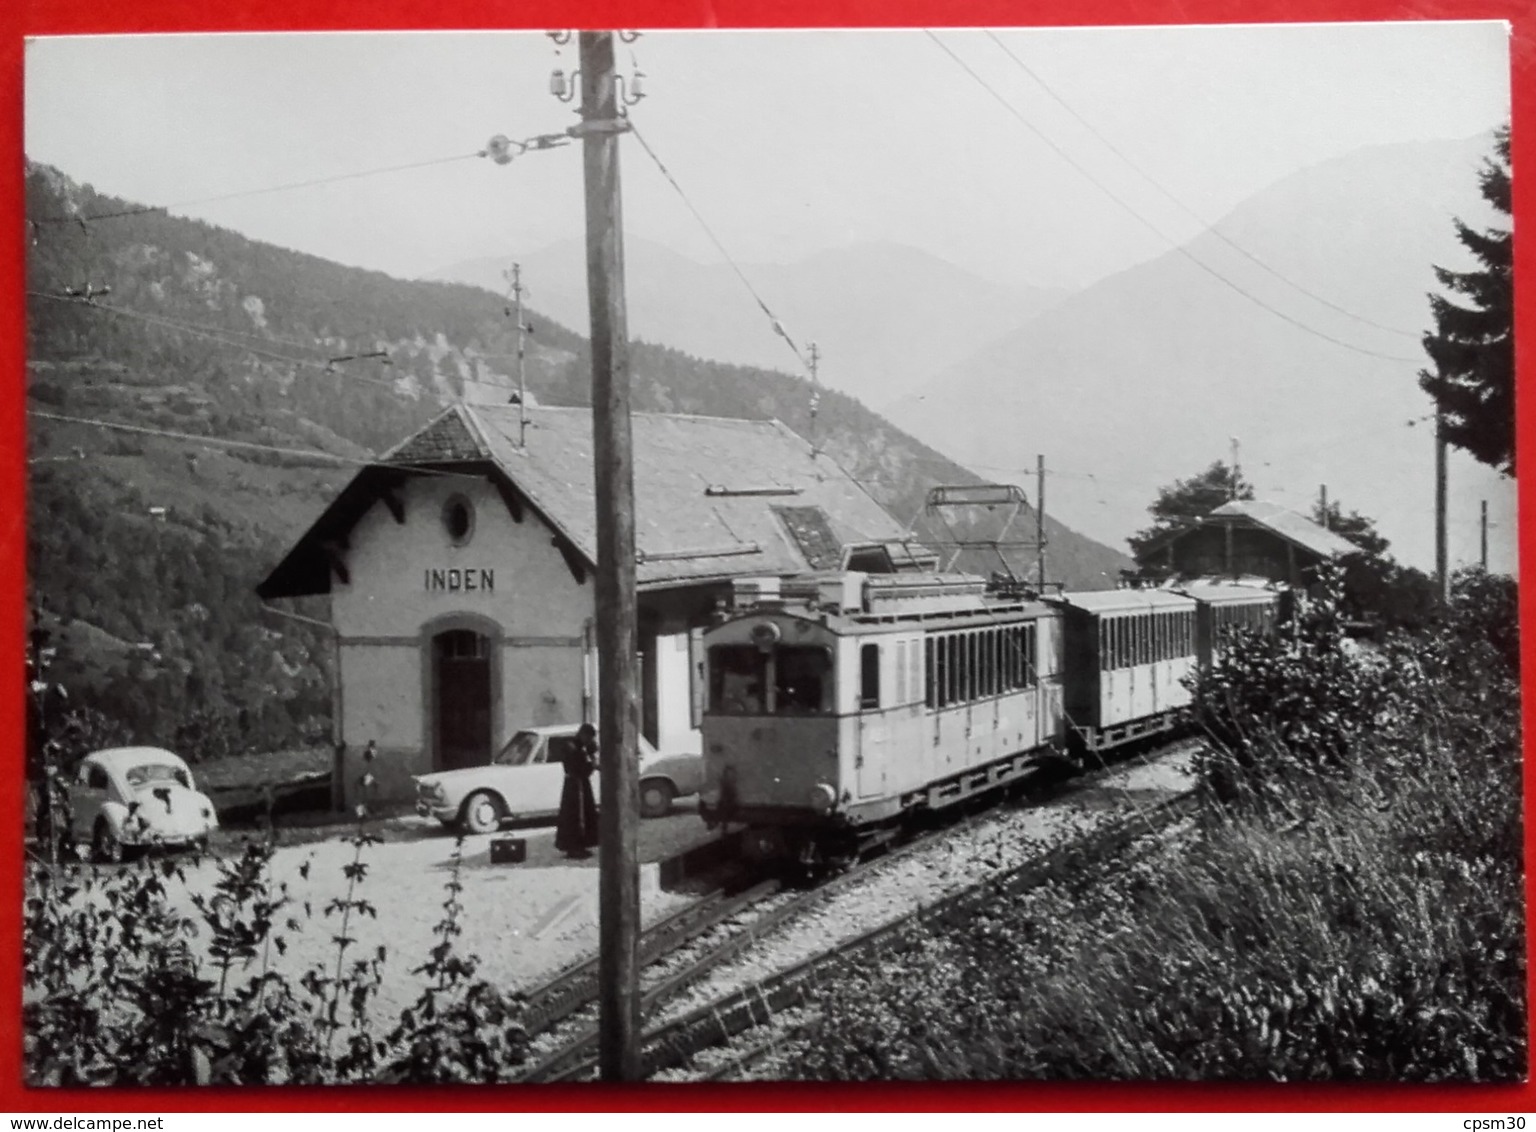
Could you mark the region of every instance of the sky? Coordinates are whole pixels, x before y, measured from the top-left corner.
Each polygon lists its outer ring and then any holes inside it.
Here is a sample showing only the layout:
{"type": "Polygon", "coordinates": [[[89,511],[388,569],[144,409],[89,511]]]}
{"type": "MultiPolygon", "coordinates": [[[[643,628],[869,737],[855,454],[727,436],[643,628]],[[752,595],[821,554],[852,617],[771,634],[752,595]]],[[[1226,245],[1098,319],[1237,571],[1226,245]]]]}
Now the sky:
{"type": "MultiPolygon", "coordinates": [[[[888,241],[917,247],[999,282],[1074,288],[1153,256],[1202,227],[1126,169],[1061,103],[1065,103],[1208,222],[1284,175],[1370,144],[1475,136],[1505,119],[1509,102],[1506,29],[1500,22],[1004,30],[998,36],[1024,67],[979,31],[889,31],[652,32],[621,50],[622,71],[642,70],[646,96],[630,115],[735,260],[782,263],[849,242],[888,241]],[[1027,131],[944,51],[944,44],[1008,99],[1054,147],[1027,131]],[[1128,215],[1060,154],[1064,153],[1140,210],[1163,237],[1128,215]]],[[[576,50],[533,32],[89,37],[31,40],[26,57],[25,140],[28,154],[111,194],[158,205],[475,152],[495,133],[518,138],[565,129],[576,116],[547,92],[551,69],[574,69],[576,50]]],[[[579,149],[574,145],[497,164],[478,158],[176,210],[291,248],[407,277],[468,258],[530,251],[583,233],[579,149]]],[[[646,155],[633,144],[623,152],[626,228],[701,262],[719,262],[719,252],[646,155]]]]}
{"type": "MultiPolygon", "coordinates": [[[[742,263],[788,262],[853,242],[906,244],[1001,283],[1075,289],[1166,252],[1262,189],[1299,170],[1372,145],[1476,137],[1509,117],[1508,29],[1504,23],[1420,23],[1059,29],[966,30],[649,32],[619,52],[622,73],[643,72],[645,97],[629,114],[688,196],[686,205],[637,144],[622,150],[625,230],[706,264],[723,257],[688,206],[700,212],[731,257],[742,263]],[[1116,158],[1083,120],[1190,209],[1183,212],[1116,158]],[[1019,111],[1019,122],[980,84],[987,84],[1019,111]],[[1133,217],[1104,190],[1133,205],[1145,220],[1133,217]]],[[[563,131],[577,115],[548,92],[551,70],[576,68],[576,48],[532,32],[405,33],[90,37],[31,40],[27,46],[24,107],[26,153],[103,192],[199,218],[278,245],[409,278],[473,257],[520,255],[583,235],[580,147],[524,154],[503,167],[476,155],[496,133],[518,138],[563,131]],[[203,199],[416,162],[422,167],[197,205],[203,199]]],[[[1501,552],[1513,556],[1513,490],[1499,507],[1501,552]]]]}

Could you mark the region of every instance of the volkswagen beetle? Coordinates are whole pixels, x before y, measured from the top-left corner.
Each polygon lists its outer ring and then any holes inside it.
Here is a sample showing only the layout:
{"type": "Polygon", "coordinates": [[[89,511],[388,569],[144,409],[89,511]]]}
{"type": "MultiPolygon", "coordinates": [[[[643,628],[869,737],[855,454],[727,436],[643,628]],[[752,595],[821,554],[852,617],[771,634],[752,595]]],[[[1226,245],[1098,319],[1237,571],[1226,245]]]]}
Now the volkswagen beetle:
{"type": "Polygon", "coordinates": [[[99,750],[83,759],[70,790],[71,822],[77,845],[89,845],[94,860],[116,863],[147,847],[205,847],[210,834],[218,827],[217,815],[209,798],[197,790],[189,767],[182,758],[166,750],[146,746],[99,750]]]}

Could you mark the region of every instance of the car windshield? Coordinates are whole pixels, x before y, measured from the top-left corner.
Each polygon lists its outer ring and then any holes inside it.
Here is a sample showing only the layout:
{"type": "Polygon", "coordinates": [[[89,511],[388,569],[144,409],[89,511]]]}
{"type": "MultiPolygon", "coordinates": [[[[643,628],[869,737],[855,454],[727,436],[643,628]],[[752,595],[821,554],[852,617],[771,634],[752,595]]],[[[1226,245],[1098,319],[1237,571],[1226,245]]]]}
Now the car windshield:
{"type": "Polygon", "coordinates": [[[537,733],[529,731],[520,731],[511,739],[494,760],[493,765],[506,766],[520,766],[529,764],[539,745],[540,737],[537,733]]]}
{"type": "Polygon", "coordinates": [[[190,782],[187,773],[181,768],[166,764],[152,764],[148,763],[131,767],[125,771],[125,777],[129,786],[136,788],[162,783],[174,783],[190,788],[190,782]]]}

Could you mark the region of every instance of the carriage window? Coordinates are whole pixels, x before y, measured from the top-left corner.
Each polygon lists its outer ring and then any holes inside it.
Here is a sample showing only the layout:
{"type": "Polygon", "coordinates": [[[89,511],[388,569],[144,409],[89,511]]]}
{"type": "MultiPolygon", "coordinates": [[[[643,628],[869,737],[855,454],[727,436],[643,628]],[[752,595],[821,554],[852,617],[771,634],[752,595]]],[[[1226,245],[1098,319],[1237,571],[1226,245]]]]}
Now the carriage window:
{"type": "Polygon", "coordinates": [[[715,646],[709,650],[710,688],[710,703],[712,710],[719,713],[743,715],[762,714],[766,713],[767,655],[751,645],[715,646]]]}
{"type": "Polygon", "coordinates": [[[861,647],[861,672],[860,701],[859,705],[861,709],[876,708],[880,705],[880,651],[878,644],[866,644],[861,647]]]}
{"type": "Polygon", "coordinates": [[[927,707],[932,708],[937,706],[937,694],[935,672],[934,639],[930,637],[924,640],[923,645],[925,688],[925,702],[927,707]]]}

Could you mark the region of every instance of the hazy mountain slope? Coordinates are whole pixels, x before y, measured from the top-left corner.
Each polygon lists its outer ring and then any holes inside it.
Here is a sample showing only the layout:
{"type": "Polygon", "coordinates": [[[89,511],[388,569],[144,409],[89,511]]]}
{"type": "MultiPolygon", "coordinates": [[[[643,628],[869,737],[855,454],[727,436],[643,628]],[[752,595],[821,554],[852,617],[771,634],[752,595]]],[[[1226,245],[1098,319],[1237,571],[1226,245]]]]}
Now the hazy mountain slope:
{"type": "MultiPolygon", "coordinates": [[[[30,600],[41,620],[66,623],[57,671],[82,701],[106,710],[141,738],[176,744],[195,754],[277,747],[323,735],[330,705],[325,634],[263,613],[253,587],[371,454],[404,437],[453,398],[506,399],[515,340],[498,296],[465,285],[398,280],[267,245],[200,223],[152,212],[83,224],[68,220],[133,208],[42,166],[28,167],[27,216],[37,221],[28,266],[28,347],[30,600]],[[210,443],[98,428],[94,419],[207,438],[210,443]],[[89,306],[62,296],[88,285],[102,295],[89,306]],[[253,443],[285,452],[223,447],[215,439],[253,443]]],[[[823,447],[904,520],[917,512],[929,485],[977,479],[848,397],[828,392],[812,425],[810,382],[787,374],[704,362],[667,348],[640,345],[632,360],[635,409],[782,419],[823,447]]],[[[591,374],[587,343],[535,309],[536,334],[526,369],[528,390],[548,404],[586,404],[591,374]]],[[[1059,574],[1079,585],[1102,584],[1125,560],[1116,552],[1057,527],[1052,555],[1059,574]]],[[[306,612],[324,617],[322,601],[306,612]]]]}
{"type": "MultiPolygon", "coordinates": [[[[1432,561],[1432,431],[1405,423],[1432,410],[1416,386],[1416,372],[1427,361],[1416,343],[1429,318],[1425,294],[1435,287],[1431,264],[1465,265],[1450,218],[1488,223],[1475,178],[1489,138],[1370,148],[1295,174],[1250,199],[1219,223],[1218,230],[1277,270],[1331,302],[1401,334],[1363,324],[1283,285],[1207,231],[1187,251],[1261,302],[1334,338],[1385,357],[1350,350],[1303,331],[1225,285],[1176,251],[1093,285],[940,375],[925,391],[890,408],[890,417],[941,450],[962,453],[977,464],[1018,465],[1021,453],[1043,451],[1060,476],[1052,480],[1051,510],[1076,527],[1116,543],[1142,525],[1158,486],[1227,456],[1232,435],[1241,439],[1241,463],[1261,495],[1304,510],[1323,482],[1345,506],[1375,516],[1398,552],[1416,565],[1432,561]]],[[[1514,488],[1463,457],[1453,462],[1453,558],[1475,557],[1477,500],[1486,497],[1500,528],[1495,566],[1512,564],[1514,488]]]]}
{"type": "MultiPolygon", "coordinates": [[[[829,250],[794,263],[744,265],[743,272],[803,348],[814,339],[823,353],[822,382],[878,407],[912,390],[918,381],[968,355],[978,345],[1022,323],[1065,295],[1063,291],[999,286],[920,250],[895,244],[863,243],[829,250]]],[[[630,328],[635,337],[722,362],[796,371],[799,366],[729,265],[702,265],[632,235],[625,242],[630,328]]],[[[584,252],[580,241],[567,241],[520,256],[533,304],[569,326],[584,327],[588,318],[584,252]]],[[[470,260],[435,271],[431,278],[475,284],[505,294],[509,256],[470,260]]]]}

